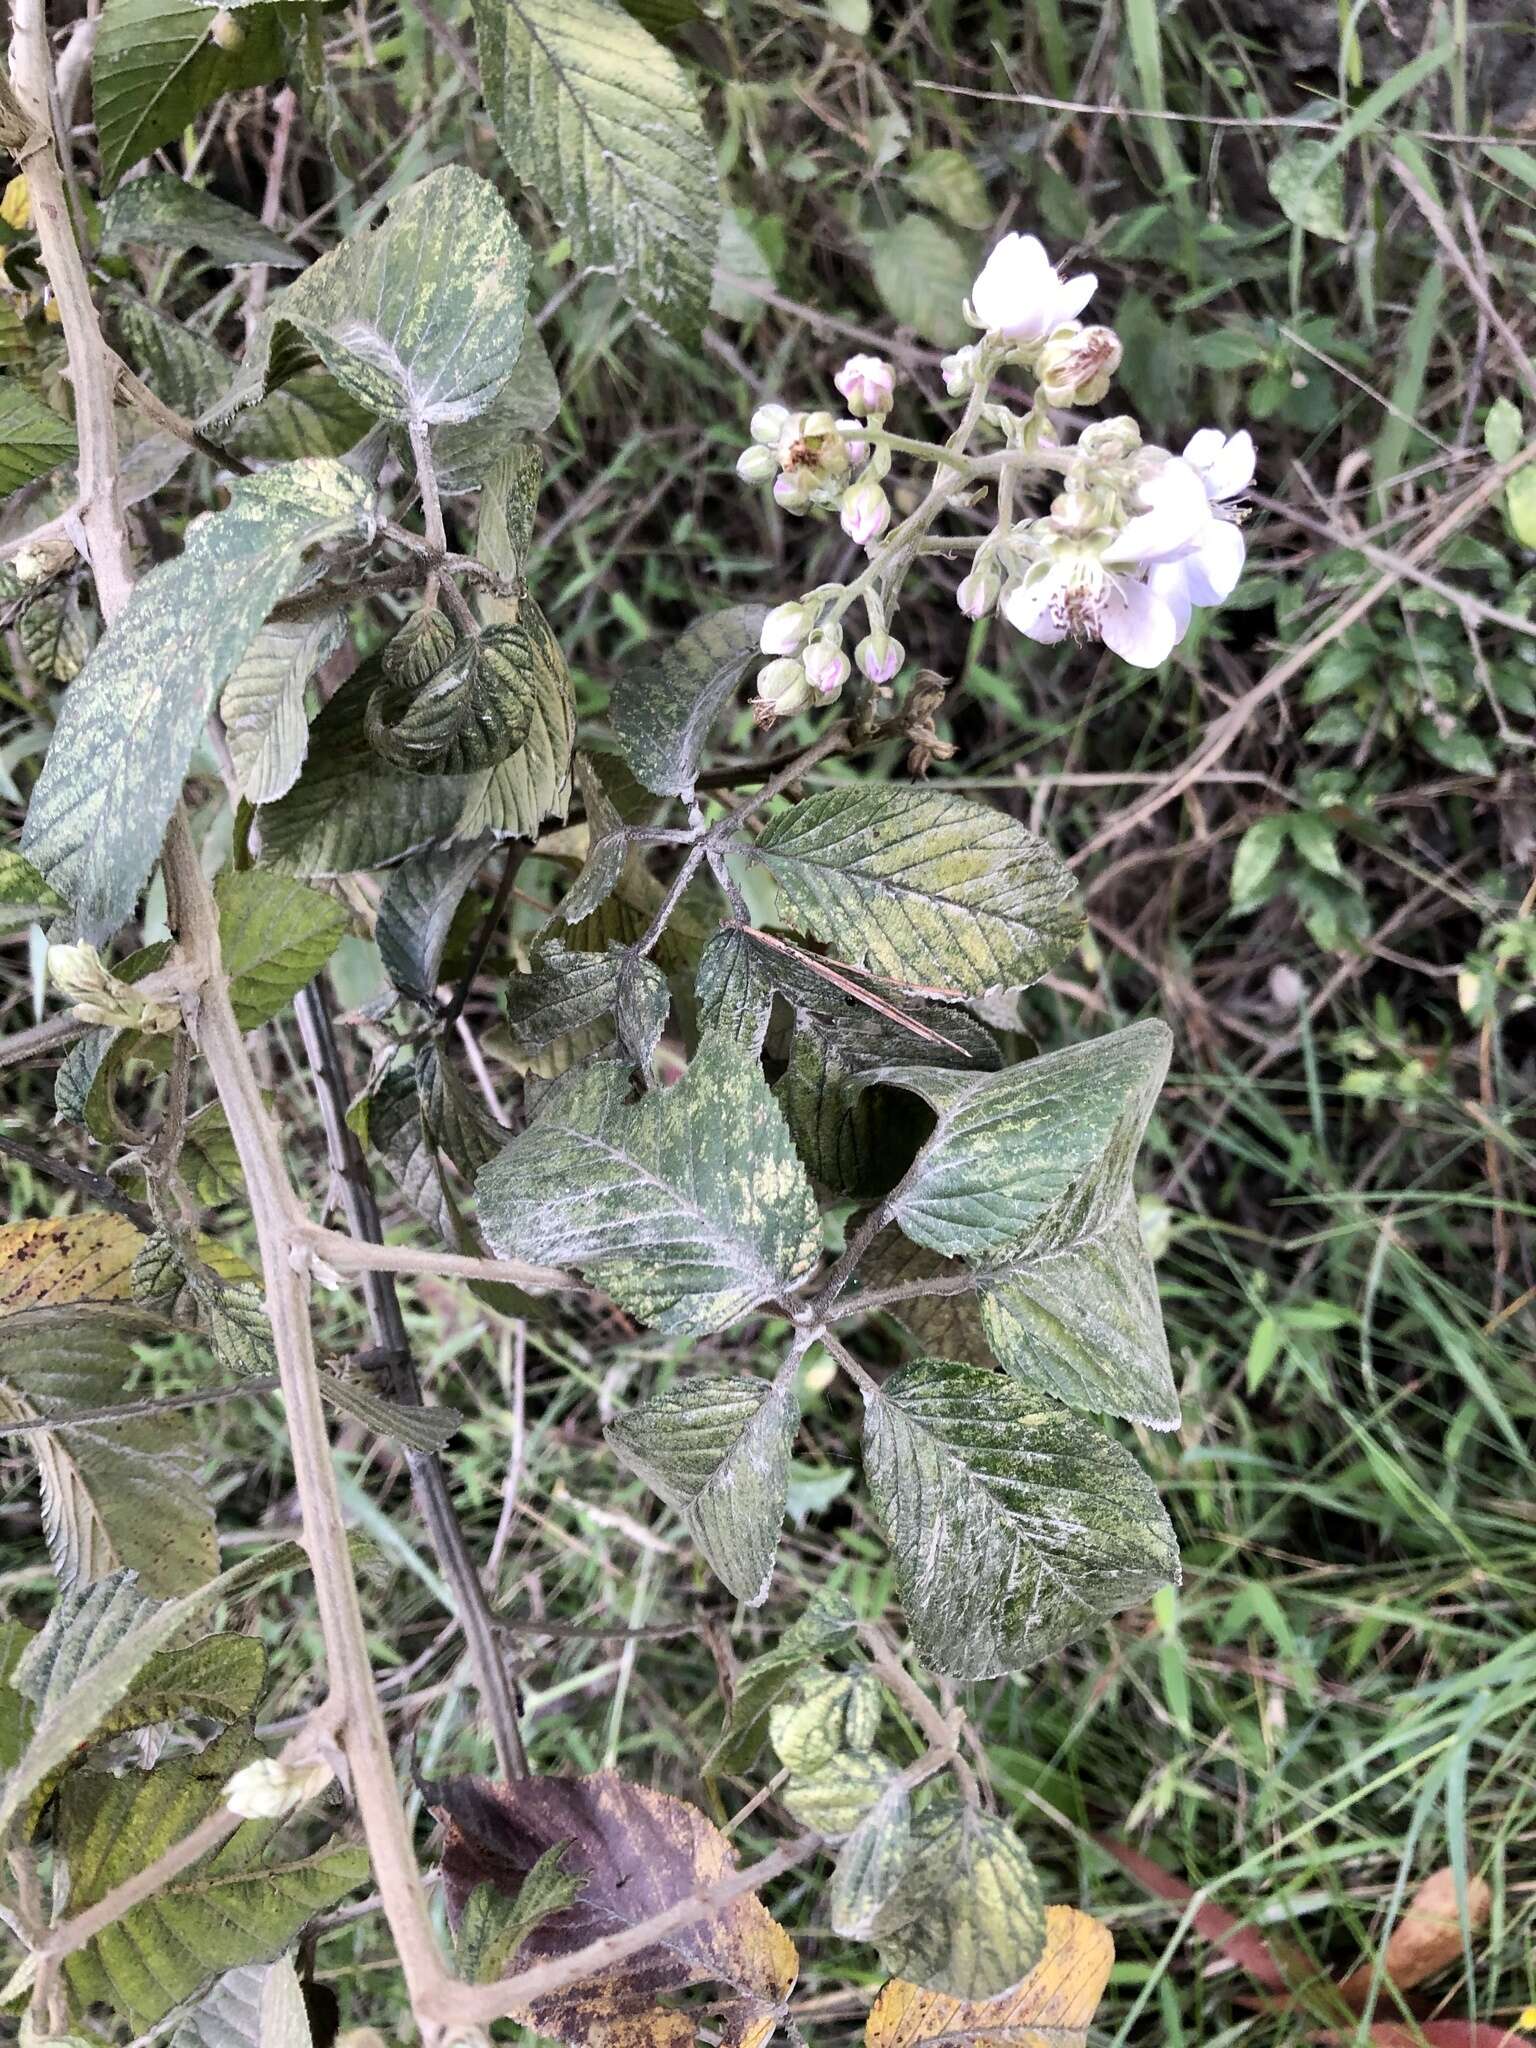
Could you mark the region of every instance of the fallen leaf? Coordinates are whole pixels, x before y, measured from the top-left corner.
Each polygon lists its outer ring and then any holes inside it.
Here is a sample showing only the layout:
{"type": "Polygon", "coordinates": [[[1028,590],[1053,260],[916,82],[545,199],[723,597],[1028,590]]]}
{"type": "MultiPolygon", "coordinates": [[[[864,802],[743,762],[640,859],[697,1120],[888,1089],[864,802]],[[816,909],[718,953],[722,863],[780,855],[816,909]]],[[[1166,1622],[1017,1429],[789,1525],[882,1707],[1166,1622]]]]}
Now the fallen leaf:
{"type": "Polygon", "coordinates": [[[114,1301],[132,1299],[131,1264],[145,1242],[142,1234],[128,1219],[107,1212],[89,1212],[68,1218],[23,1221],[0,1229],[0,1313],[89,1300],[114,1301]]]}
{"type": "MultiPolygon", "coordinates": [[[[1316,1974],[1308,1960],[1292,1948],[1272,1945],[1258,1931],[1208,1899],[1197,1908],[1192,1923],[1198,1933],[1227,1954],[1259,1987],[1287,1991],[1299,1980],[1316,1974]]],[[[1194,1888],[1158,1863],[1111,1836],[1095,1836],[1095,1842],[1153,1896],[1183,1907],[1196,1897],[1194,1888]]]]}
{"type": "Polygon", "coordinates": [[[1046,1943],[1041,1960],[1013,1990],[994,2000],[967,2003],[895,1978],[880,1989],[865,2027],[866,2048],[924,2048],[942,2038],[947,2043],[963,2035],[968,2048],[1081,2048],[1107,1983],[1114,1955],[1113,1941],[1106,1926],[1074,1908],[1054,1905],[1046,1909],[1046,1943]]]}
{"type": "MultiPolygon", "coordinates": [[[[1464,1948],[1454,1872],[1445,1866],[1424,1879],[1392,1929],[1381,1963],[1380,1974],[1402,1991],[1421,1984],[1460,1959],[1464,1948]]],[[[1339,1986],[1340,1994],[1353,2010],[1363,2010],[1378,1975],[1377,1966],[1369,1961],[1361,1963],[1339,1986]]],[[[1467,1882],[1468,1925],[1473,1932],[1485,1923],[1491,1910],[1492,1894],[1485,1881],[1473,1875],[1467,1882]]]]}
{"type": "MultiPolygon", "coordinates": [[[[1395,2022],[1373,2022],[1366,2037],[1368,2048],[1507,2048],[1524,2037],[1518,2027],[1454,2019],[1420,2021],[1412,2025],[1395,2022]]],[[[1358,2027],[1318,2030],[1305,2037],[1320,2048],[1361,2048],[1358,2027]]]]}
{"type": "MultiPolygon", "coordinates": [[[[447,1826],[441,1864],[451,1925],[455,1928],[475,1887],[488,1884],[514,1899],[540,1856],[565,1843],[564,1869],[585,1880],[577,1901],[532,1929],[518,1951],[513,1971],[570,1955],[591,1941],[629,1929],[735,1874],[732,1846],[703,1814],[683,1800],[626,1782],[609,1771],[582,1779],[533,1778],[509,1784],[465,1777],[429,1786],[429,1803],[447,1826]]],[[[798,1975],[798,1959],[788,1935],[749,1893],[595,1974],[511,2016],[574,2048],[691,2048],[697,2034],[693,2016],[657,2003],[665,1995],[699,1983],[721,1983],[734,1991],[722,2030],[726,2048],[761,2048],[798,1975]]]]}

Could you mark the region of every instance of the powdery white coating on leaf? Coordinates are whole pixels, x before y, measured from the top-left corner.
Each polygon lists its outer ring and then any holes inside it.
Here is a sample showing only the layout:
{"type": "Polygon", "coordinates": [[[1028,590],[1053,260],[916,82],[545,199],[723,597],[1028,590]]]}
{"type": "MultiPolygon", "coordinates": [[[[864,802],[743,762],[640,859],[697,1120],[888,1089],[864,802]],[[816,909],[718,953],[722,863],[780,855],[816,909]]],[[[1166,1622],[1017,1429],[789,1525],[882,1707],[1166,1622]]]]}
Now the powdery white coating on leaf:
{"type": "Polygon", "coordinates": [[[683,1513],[692,1538],[728,1589],[749,1605],[759,1605],[769,1591],[788,1492],[790,1450],[799,1420],[792,1379],[772,1383],[708,1375],[682,1382],[610,1423],[604,1433],[612,1449],[671,1506],[683,1513]]]}
{"type": "Polygon", "coordinates": [[[946,1793],[932,1800],[913,1822],[906,1870],[875,1922],[874,1937],[884,1966],[931,1989],[964,1998],[993,1997],[1017,1984],[1041,1960],[1047,1930],[1038,1879],[1022,1842],[1005,1823],[946,1793]]]}
{"type": "Polygon", "coordinates": [[[996,985],[1021,986],[1037,981],[1077,945],[1083,929],[1071,876],[1050,848],[1005,814],[957,795],[919,789],[867,788],[832,791],[806,799],[768,823],[751,851],[774,875],[790,918],[828,943],[841,958],[904,982],[977,995],[996,985]]]}
{"type": "Polygon", "coordinates": [[[1179,1579],[1173,1529],[1150,1481],[1127,1451],[1080,1417],[1043,1411],[1013,1382],[950,1360],[924,1360],[902,1369],[866,1398],[864,1457],[872,1498],[891,1545],[900,1597],[924,1662],[954,1678],[980,1678],[1019,1669],[1084,1636],[1109,1616],[1179,1579]]]}
{"type": "Polygon", "coordinates": [[[696,342],[709,299],[720,215],[717,169],[693,88],[672,55],[614,0],[474,0],[477,40],[485,96],[504,152],[513,169],[569,233],[579,266],[617,275],[636,310],[686,346],[696,342]]]}
{"type": "Polygon", "coordinates": [[[115,251],[130,243],[161,250],[200,250],[221,263],[231,265],[262,263],[281,268],[303,268],[305,259],[258,219],[215,194],[172,174],[151,174],[117,190],[102,211],[102,250],[115,251]]]}
{"type": "Polygon", "coordinates": [[[341,644],[345,627],[341,614],[328,614],[316,619],[271,623],[263,627],[223,687],[219,707],[232,762],[242,795],[253,805],[269,803],[286,792],[298,778],[309,741],[304,702],[307,681],[341,644]]]}
{"type": "Polygon", "coordinates": [[[691,796],[708,733],[759,653],[759,638],[766,608],[748,603],[693,621],[657,661],[631,669],[620,677],[612,695],[611,718],[631,769],[645,787],[659,794],[691,796]]]}
{"type": "Polygon", "coordinates": [[[882,1986],[866,2023],[865,2048],[928,2048],[928,2044],[964,2040],[970,2048],[1087,2048],[1088,2032],[1104,1992],[1114,1960],[1114,1944],[1108,1928],[1073,1907],[1055,1905],[1045,1909],[1045,1950],[1038,1963],[1016,1987],[997,1998],[969,2003],[897,1978],[882,1986]]]}
{"type": "Polygon", "coordinates": [[[706,1042],[678,1082],[627,1105],[628,1068],[608,1061],[575,1071],[551,1090],[533,1123],[477,1179],[480,1215],[488,1239],[498,1251],[541,1262],[578,1267],[638,1319],[670,1331],[694,1335],[717,1330],[810,1271],[820,1253],[819,1219],[812,1193],[758,1064],[727,1042],[706,1042]]]}
{"type": "Polygon", "coordinates": [[[236,481],[227,508],[200,516],[188,529],[183,554],[150,570],[69,690],[29,810],[21,846],[37,867],[76,907],[83,936],[99,940],[125,922],[151,869],[212,700],[253,642],[266,616],[291,583],[305,547],[347,534],[364,537],[370,528],[372,494],[365,482],[334,459],[309,458],[236,481]]]}
{"type": "Polygon", "coordinates": [[[214,417],[227,418],[318,358],[347,394],[382,419],[435,423],[467,420],[486,410],[516,366],[523,338],[530,255],[493,186],[462,166],[448,166],[417,182],[394,203],[385,224],[351,237],[306,270],[271,306],[248,349],[244,365],[214,417]]]}

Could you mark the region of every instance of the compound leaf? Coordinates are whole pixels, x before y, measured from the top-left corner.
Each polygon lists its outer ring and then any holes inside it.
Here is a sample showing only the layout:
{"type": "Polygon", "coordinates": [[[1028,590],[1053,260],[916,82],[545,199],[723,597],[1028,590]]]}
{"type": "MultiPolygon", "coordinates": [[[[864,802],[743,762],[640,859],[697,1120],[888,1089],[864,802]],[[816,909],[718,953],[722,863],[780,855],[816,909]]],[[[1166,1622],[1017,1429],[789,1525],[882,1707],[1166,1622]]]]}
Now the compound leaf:
{"type": "Polygon", "coordinates": [[[683,1381],[610,1423],[604,1433],[608,1444],[665,1502],[683,1514],[694,1542],[727,1588],[750,1606],[762,1603],[770,1586],[787,1498],[790,1452],[799,1419],[791,1377],[775,1382],[709,1375],[683,1381]]]}
{"type": "Polygon", "coordinates": [[[900,1596],[923,1660],[949,1677],[976,1678],[1017,1670],[1088,1634],[1101,1621],[1180,1577],[1173,1528],[1150,1481],[1128,1452],[1081,1417],[1041,1411],[1015,1383],[953,1361],[934,1359],[904,1367],[866,1396],[864,1459],[872,1497],[891,1546],[900,1596]]]}
{"type": "Polygon", "coordinates": [[[957,795],[921,789],[849,788],[809,797],[769,823],[749,850],[774,876],[790,920],[827,942],[841,957],[899,981],[973,996],[997,985],[1018,986],[1034,982],[1070,953],[1083,932],[1071,876],[1050,848],[1007,815],[957,795]]]}
{"type": "Polygon", "coordinates": [[[759,642],[765,607],[746,603],[692,622],[658,661],[629,671],[614,690],[610,715],[631,769],[644,786],[658,794],[691,797],[709,731],[738,687],[748,665],[760,655],[759,642]]]}

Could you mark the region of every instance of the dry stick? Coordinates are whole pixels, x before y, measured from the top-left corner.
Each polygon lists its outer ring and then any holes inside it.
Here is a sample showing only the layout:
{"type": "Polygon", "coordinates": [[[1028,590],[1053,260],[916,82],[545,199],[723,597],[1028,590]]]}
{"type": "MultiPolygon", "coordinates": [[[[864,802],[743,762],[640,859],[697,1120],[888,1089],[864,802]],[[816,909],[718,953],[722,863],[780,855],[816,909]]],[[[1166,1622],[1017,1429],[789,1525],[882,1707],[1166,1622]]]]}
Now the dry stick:
{"type": "MultiPolygon", "coordinates": [[[[455,1512],[441,1458],[435,1452],[407,1450],[406,1457],[413,1493],[467,1644],[503,1778],[528,1776],[515,1692],[498,1645],[492,1614],[455,1512]]],[[[316,1088],[331,1166],[339,1181],[350,1231],[360,1240],[382,1242],[382,1225],[367,1161],[346,1119],[348,1088],[325,989],[318,979],[296,997],[297,1019],[316,1088]]],[[[421,1390],[392,1274],[371,1269],[362,1274],[362,1288],[376,1347],[384,1356],[393,1398],[405,1406],[422,1407],[421,1390]]]]}
{"type": "Polygon", "coordinates": [[[1458,271],[1481,312],[1503,340],[1530,393],[1536,397],[1536,370],[1518,335],[1498,307],[1485,282],[1470,263],[1462,245],[1450,227],[1442,208],[1399,154],[1393,153],[1389,159],[1394,174],[1405,188],[1449,262],[1458,271]]]}
{"type": "Polygon", "coordinates": [[[512,1284],[529,1292],[567,1291],[584,1295],[592,1291],[561,1269],[536,1266],[516,1259],[496,1259],[395,1245],[377,1245],[358,1241],[298,1216],[293,1225],[296,1244],[308,1250],[320,1263],[339,1272],[377,1271],[512,1284]]]}
{"type": "Polygon", "coordinates": [[[148,1234],[156,1228],[153,1213],[147,1206],[128,1197],[108,1177],[51,1156],[23,1140],[0,1133],[0,1155],[12,1158],[81,1195],[101,1207],[123,1216],[148,1234]]]}
{"type": "MultiPolygon", "coordinates": [[[[1113,819],[1073,855],[1069,864],[1074,868],[1145,823],[1204,777],[1250,727],[1256,711],[1296,676],[1309,668],[1319,655],[1396,587],[1403,571],[1394,568],[1341,608],[1317,633],[1274,665],[1262,679],[1209,725],[1204,739],[1183,766],[1140,802],[1113,819]]],[[[1535,440],[1506,462],[1488,473],[1431,530],[1404,552],[1401,562],[1409,567],[1426,557],[1461,528],[1504,489],[1510,477],[1536,459],[1535,440]]]]}

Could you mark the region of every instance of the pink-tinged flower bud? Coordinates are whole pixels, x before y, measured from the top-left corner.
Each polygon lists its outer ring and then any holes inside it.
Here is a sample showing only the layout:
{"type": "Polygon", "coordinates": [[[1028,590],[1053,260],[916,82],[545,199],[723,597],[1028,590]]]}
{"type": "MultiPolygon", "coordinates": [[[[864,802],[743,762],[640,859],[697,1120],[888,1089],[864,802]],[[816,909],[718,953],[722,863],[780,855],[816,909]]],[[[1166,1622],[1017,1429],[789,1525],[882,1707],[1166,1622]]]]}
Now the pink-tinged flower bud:
{"type": "Polygon", "coordinates": [[[739,478],[748,483],[757,484],[766,482],[777,474],[779,466],[776,454],[771,448],[755,444],[742,452],[736,463],[736,472],[739,478]]]}
{"type": "Polygon", "coordinates": [[[754,442],[767,447],[776,447],[790,415],[786,407],[777,403],[770,403],[759,406],[754,412],[750,424],[750,433],[754,442]]]}
{"type": "Polygon", "coordinates": [[[975,621],[988,615],[995,609],[1002,592],[1002,579],[996,569],[988,565],[973,570],[961,581],[956,594],[958,605],[963,614],[975,621]]]}
{"type": "Polygon", "coordinates": [[[967,396],[971,391],[974,380],[974,366],[978,351],[975,345],[968,345],[941,359],[940,367],[948,396],[955,398],[967,396]]]}
{"type": "Polygon", "coordinates": [[[852,486],[840,500],[840,523],[844,532],[858,545],[867,546],[881,537],[890,523],[891,507],[881,487],[871,480],[852,486]]]}
{"type": "Polygon", "coordinates": [[[890,364],[874,356],[861,354],[850,357],[834,377],[834,383],[853,413],[864,417],[885,415],[893,405],[895,372],[890,364]]]}
{"type": "Polygon", "coordinates": [[[889,683],[900,671],[905,659],[905,649],[901,642],[881,629],[869,634],[858,643],[855,652],[855,661],[861,673],[874,684],[889,683]]]}
{"type": "Polygon", "coordinates": [[[860,422],[850,419],[837,421],[848,463],[854,469],[860,468],[868,461],[871,451],[871,443],[859,437],[860,422]]]}
{"type": "Polygon", "coordinates": [[[815,473],[802,469],[792,469],[776,475],[774,480],[773,495],[780,508],[788,513],[797,515],[805,513],[813,502],[816,485],[815,473]]]}
{"type": "Polygon", "coordinates": [[[782,717],[793,716],[813,702],[813,692],[802,662],[789,658],[779,658],[768,663],[758,676],[756,684],[757,703],[754,708],[755,721],[765,729],[782,717]]]}
{"type": "Polygon", "coordinates": [[[774,607],[766,616],[760,632],[760,649],[767,655],[784,656],[797,654],[815,625],[815,611],[801,602],[787,602],[774,607]]]}
{"type": "Polygon", "coordinates": [[[821,700],[829,701],[838,695],[849,678],[850,668],[848,657],[830,639],[818,639],[808,647],[803,657],[805,676],[821,700]]]}

